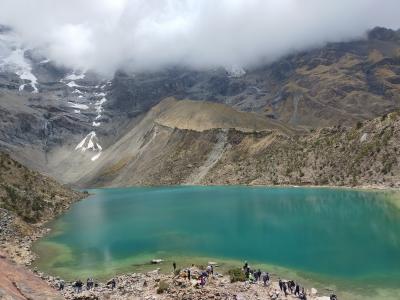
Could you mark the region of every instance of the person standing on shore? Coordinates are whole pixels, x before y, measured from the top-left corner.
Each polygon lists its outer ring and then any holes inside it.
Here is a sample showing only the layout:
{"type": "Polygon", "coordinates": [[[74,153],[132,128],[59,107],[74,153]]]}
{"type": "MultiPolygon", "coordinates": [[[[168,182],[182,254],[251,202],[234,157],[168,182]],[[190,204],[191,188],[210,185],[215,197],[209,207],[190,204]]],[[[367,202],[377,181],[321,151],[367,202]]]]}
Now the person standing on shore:
{"type": "Polygon", "coordinates": [[[174,260],[173,264],[173,268],[175,274],[176,268],[176,263],[174,260]]]}
{"type": "Polygon", "coordinates": [[[288,288],[286,283],[284,281],[283,286],[283,290],[285,294],[286,297],[288,294],[287,290],[288,288]]]}
{"type": "Polygon", "coordinates": [[[76,281],[75,284],[75,291],[76,293],[80,293],[82,291],[83,283],[80,279],[76,281]]]}
{"type": "Polygon", "coordinates": [[[114,278],[111,279],[111,280],[107,282],[107,286],[111,285],[111,288],[113,291],[116,286],[116,282],[114,278]]]}
{"type": "Polygon", "coordinates": [[[300,287],[298,283],[297,282],[295,289],[294,295],[297,295],[297,297],[300,293],[300,287]]]}
{"type": "Polygon", "coordinates": [[[283,283],[281,279],[279,279],[279,287],[282,292],[283,289],[283,283]]]}
{"type": "Polygon", "coordinates": [[[59,289],[60,291],[64,290],[65,284],[64,280],[61,279],[59,282],[59,289]]]}
{"type": "Polygon", "coordinates": [[[191,278],[191,273],[190,268],[188,268],[187,273],[187,278],[190,282],[191,278]]]}
{"type": "Polygon", "coordinates": [[[261,281],[261,275],[262,273],[260,269],[258,269],[257,274],[257,281],[261,281]]]}

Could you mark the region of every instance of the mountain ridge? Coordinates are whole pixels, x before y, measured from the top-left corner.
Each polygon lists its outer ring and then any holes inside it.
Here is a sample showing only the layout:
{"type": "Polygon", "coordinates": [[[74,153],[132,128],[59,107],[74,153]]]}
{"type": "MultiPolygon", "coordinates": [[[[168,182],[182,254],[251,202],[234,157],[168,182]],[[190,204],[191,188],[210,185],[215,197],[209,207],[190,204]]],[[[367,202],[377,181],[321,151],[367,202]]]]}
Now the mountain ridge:
{"type": "MultiPolygon", "coordinates": [[[[0,40],[8,55],[23,54],[24,64],[36,78],[37,91],[30,87],[32,82],[13,69],[3,63],[0,69],[0,148],[30,167],[50,175],[67,184],[83,187],[88,186],[143,184],[163,184],[183,182],[210,162],[209,154],[224,134],[221,129],[227,130],[227,136],[233,135],[238,138],[244,134],[268,135],[268,139],[254,143],[280,143],[272,135],[311,136],[320,128],[339,126],[350,127],[400,109],[400,46],[399,31],[376,27],[368,33],[366,39],[339,43],[331,43],[322,47],[295,53],[270,64],[251,69],[238,69],[236,73],[221,68],[199,71],[178,67],[152,72],[132,73],[120,71],[110,80],[87,71],[73,70],[59,66],[43,57],[33,49],[24,49],[17,41],[10,45],[5,32],[0,40]],[[162,107],[166,111],[156,116],[154,110],[162,107]],[[197,153],[197,157],[191,156],[190,152],[197,153]]],[[[233,166],[232,170],[240,178],[239,166],[233,166]]],[[[243,181],[234,179],[235,183],[247,183],[247,179],[243,181]]],[[[233,146],[229,141],[223,148],[233,146]]],[[[7,57],[0,58],[7,62],[7,57]]]]}

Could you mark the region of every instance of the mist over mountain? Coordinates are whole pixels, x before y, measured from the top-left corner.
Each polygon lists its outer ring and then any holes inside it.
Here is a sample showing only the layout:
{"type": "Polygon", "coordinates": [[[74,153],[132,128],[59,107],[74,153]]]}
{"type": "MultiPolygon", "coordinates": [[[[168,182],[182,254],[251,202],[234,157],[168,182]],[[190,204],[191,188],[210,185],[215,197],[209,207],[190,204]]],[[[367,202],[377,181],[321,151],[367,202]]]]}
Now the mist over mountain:
{"type": "Polygon", "coordinates": [[[109,75],[122,68],[132,71],[154,70],[173,65],[177,65],[200,69],[207,69],[220,66],[228,68],[251,67],[264,63],[268,63],[292,52],[322,46],[328,42],[339,42],[362,38],[368,29],[378,26],[382,26],[395,29],[400,27],[400,20],[397,14],[398,0],[358,0],[350,1],[340,0],[332,1],[306,0],[302,1],[292,0],[228,0],[214,1],[180,0],[176,1],[164,0],[89,0],[85,1],[73,0],[54,1],[50,0],[33,1],[25,0],[3,0],[0,4],[0,23],[12,27],[30,48],[38,48],[44,56],[63,66],[84,70],[89,69],[109,75]]]}

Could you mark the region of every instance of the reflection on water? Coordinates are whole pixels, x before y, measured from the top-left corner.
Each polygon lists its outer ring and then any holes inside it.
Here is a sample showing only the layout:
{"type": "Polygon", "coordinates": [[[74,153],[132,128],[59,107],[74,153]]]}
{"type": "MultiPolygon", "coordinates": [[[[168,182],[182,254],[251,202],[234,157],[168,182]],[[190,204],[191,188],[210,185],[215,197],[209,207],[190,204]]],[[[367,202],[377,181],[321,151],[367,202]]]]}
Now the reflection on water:
{"type": "Polygon", "coordinates": [[[35,245],[38,252],[46,253],[46,258],[37,262],[39,266],[55,273],[60,271],[124,269],[128,260],[131,268],[133,260],[155,254],[179,260],[179,256],[201,256],[254,261],[271,264],[339,279],[378,281],[388,285],[396,284],[400,279],[400,209],[390,201],[385,201],[389,196],[381,192],[366,192],[354,190],[302,188],[195,187],[175,187],[171,188],[140,188],[95,190],[90,198],[77,204],[54,224],[58,230],[35,245]]]}

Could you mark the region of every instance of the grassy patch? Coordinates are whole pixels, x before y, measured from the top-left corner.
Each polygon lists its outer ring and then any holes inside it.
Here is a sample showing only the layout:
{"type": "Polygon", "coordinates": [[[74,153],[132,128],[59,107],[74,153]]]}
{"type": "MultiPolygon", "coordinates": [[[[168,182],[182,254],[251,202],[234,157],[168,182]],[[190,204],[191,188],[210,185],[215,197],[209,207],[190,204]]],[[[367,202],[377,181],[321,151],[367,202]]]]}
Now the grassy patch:
{"type": "Polygon", "coordinates": [[[240,281],[241,282],[247,281],[244,273],[241,268],[236,268],[228,271],[229,276],[230,274],[230,279],[232,283],[240,281]]]}

